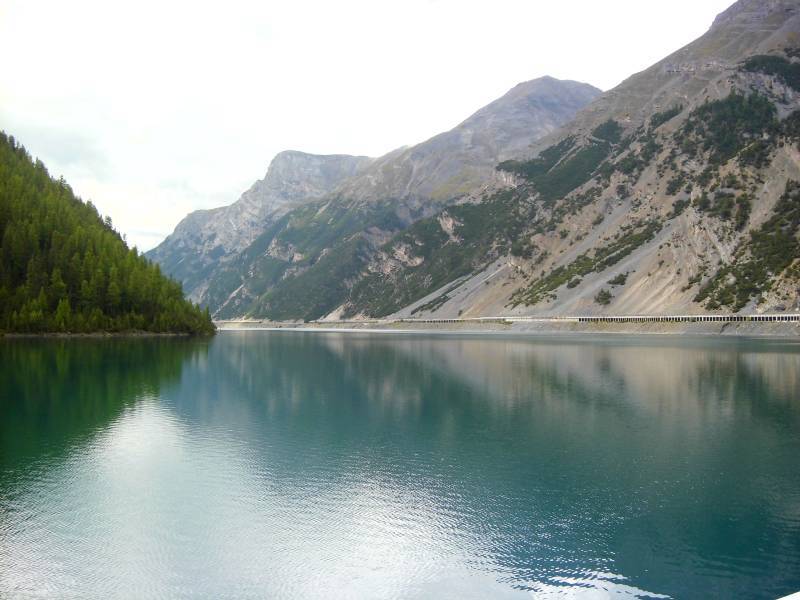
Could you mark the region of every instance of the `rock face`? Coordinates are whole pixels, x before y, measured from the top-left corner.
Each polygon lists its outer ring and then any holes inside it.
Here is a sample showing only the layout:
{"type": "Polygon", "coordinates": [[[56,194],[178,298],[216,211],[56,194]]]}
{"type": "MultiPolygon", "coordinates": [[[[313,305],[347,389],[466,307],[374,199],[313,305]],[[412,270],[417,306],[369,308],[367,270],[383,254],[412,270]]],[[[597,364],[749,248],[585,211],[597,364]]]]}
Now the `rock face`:
{"type": "Polygon", "coordinates": [[[351,288],[347,301],[333,315],[480,316],[507,314],[654,314],[720,311],[800,310],[800,83],[800,6],[796,0],[741,0],[720,15],[705,35],[644,71],[634,75],[581,110],[569,124],[537,143],[530,154],[498,166],[509,178],[471,203],[448,207],[446,221],[438,215],[420,221],[382,245],[351,288]]]}
{"type": "Polygon", "coordinates": [[[316,155],[293,151],[284,151],[275,156],[264,178],[257,181],[232,205],[215,209],[194,211],[181,221],[173,233],[146,256],[160,264],[166,273],[182,282],[189,297],[196,301],[202,298],[208,276],[213,270],[243,250],[273,222],[292,209],[306,202],[320,198],[332,190],[343,181],[363,170],[373,159],[361,156],[335,155],[316,155]]]}
{"type": "Polygon", "coordinates": [[[495,165],[501,161],[528,152],[532,144],[558,128],[599,95],[600,90],[588,84],[544,77],[518,84],[503,96],[482,108],[453,129],[412,147],[400,149],[376,160],[361,174],[344,183],[338,190],[339,195],[355,202],[387,199],[447,201],[471,191],[492,178],[495,165]]]}
{"type": "Polygon", "coordinates": [[[763,54],[779,47],[797,45],[798,32],[795,22],[798,6],[797,0],[739,0],[717,17],[707,33],[643,71],[632,75],[616,87],[605,93],[577,114],[564,130],[557,131],[553,136],[541,139],[535,150],[540,151],[568,133],[586,134],[594,127],[609,118],[617,119],[627,129],[645,122],[651,115],[668,107],[707,95],[713,96],[740,62],[749,56],[763,54]]]}
{"type": "Polygon", "coordinates": [[[280,308],[288,317],[316,313],[344,300],[341,271],[358,270],[365,255],[396,232],[496,178],[496,162],[525,151],[538,139],[553,132],[601,92],[590,85],[545,77],[520,84],[452,129],[410,148],[402,148],[377,159],[342,156],[323,157],[287,151],[276,156],[265,178],[258,182],[233,205],[209,211],[199,211],[186,217],[163,243],[148,254],[168,273],[181,281],[192,299],[207,304],[217,315],[239,315],[252,311],[263,295],[280,287],[303,293],[304,279],[313,279],[312,287],[336,287],[330,298],[292,314],[282,305],[294,303],[288,295],[280,308]],[[327,257],[327,262],[340,260],[339,272],[320,260],[327,257]],[[358,252],[354,252],[352,240],[358,240],[358,252]]]}

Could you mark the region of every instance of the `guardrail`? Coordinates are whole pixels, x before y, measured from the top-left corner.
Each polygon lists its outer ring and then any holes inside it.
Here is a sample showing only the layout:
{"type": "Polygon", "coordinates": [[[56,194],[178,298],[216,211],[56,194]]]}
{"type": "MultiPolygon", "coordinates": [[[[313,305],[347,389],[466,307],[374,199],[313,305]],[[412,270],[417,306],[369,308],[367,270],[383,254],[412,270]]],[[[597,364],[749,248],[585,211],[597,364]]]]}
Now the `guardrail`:
{"type": "Polygon", "coordinates": [[[565,316],[507,316],[463,318],[402,318],[384,322],[411,323],[497,323],[510,324],[516,322],[543,322],[556,323],[560,322],[607,323],[686,323],[709,322],[800,322],[800,313],[781,313],[779,314],[756,314],[744,315],[734,314],[712,315],[595,315],[579,316],[575,315],[565,316]]]}
{"type": "Polygon", "coordinates": [[[638,323],[661,322],[687,322],[691,323],[698,322],[800,322],[800,314],[788,313],[786,314],[731,315],[678,315],[652,316],[648,315],[626,316],[591,316],[577,317],[578,322],[609,322],[638,323]]]}
{"type": "MultiPolygon", "coordinates": [[[[564,316],[505,316],[437,318],[407,318],[383,319],[328,321],[316,320],[308,322],[318,325],[386,325],[400,323],[415,324],[498,323],[508,325],[520,322],[567,323],[683,323],[716,322],[730,323],[735,322],[771,322],[800,323],[800,313],[777,313],[775,314],[751,314],[747,315],[733,314],[711,315],[594,315],[580,316],[576,315],[564,316]]],[[[244,321],[228,320],[220,320],[214,322],[221,323],[263,324],[267,321],[249,320],[244,321]]],[[[298,322],[291,322],[286,325],[303,326],[298,322]]]]}
{"type": "Polygon", "coordinates": [[[477,317],[475,318],[430,318],[426,319],[418,318],[402,318],[391,321],[397,323],[480,323],[493,323],[512,324],[508,317],[477,317]]]}

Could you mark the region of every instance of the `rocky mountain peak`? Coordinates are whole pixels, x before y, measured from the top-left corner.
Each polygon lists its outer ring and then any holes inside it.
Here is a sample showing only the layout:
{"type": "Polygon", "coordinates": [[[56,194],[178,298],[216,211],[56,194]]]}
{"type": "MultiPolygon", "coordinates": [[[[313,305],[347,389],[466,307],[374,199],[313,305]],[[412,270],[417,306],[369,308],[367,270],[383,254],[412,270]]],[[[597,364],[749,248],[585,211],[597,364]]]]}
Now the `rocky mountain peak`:
{"type": "Polygon", "coordinates": [[[343,180],[354,175],[373,160],[369,157],[338,154],[330,155],[317,155],[294,150],[287,150],[278,153],[273,159],[264,178],[255,184],[251,190],[256,189],[263,194],[269,193],[278,196],[283,200],[290,201],[319,197],[327,193],[343,180]]]}
{"type": "Polygon", "coordinates": [[[231,217],[238,211],[245,211],[252,214],[254,219],[262,219],[285,208],[294,206],[301,202],[317,199],[330,192],[343,181],[355,175],[375,159],[366,156],[334,155],[318,155],[292,150],[286,150],[276,154],[269,166],[264,178],[255,182],[236,203],[226,208],[231,217]]]}
{"type": "Polygon", "coordinates": [[[711,29],[727,26],[735,26],[750,27],[773,18],[787,18],[798,13],[800,9],[796,0],[740,0],[717,16],[712,25],[711,29]]]}
{"type": "Polygon", "coordinates": [[[532,156],[570,135],[585,139],[597,127],[610,118],[616,120],[628,134],[644,125],[652,114],[678,105],[687,106],[708,97],[711,81],[721,81],[735,73],[740,63],[750,56],[775,52],[789,44],[799,45],[798,23],[800,19],[800,2],[796,0],[740,0],[717,16],[709,30],[697,39],[672,53],[643,71],[633,74],[613,89],[605,92],[579,112],[569,124],[552,135],[539,140],[528,154],[532,156]]]}
{"type": "Polygon", "coordinates": [[[534,141],[555,128],[552,124],[564,116],[564,122],[579,107],[584,106],[601,94],[600,90],[589,84],[567,80],[560,80],[550,76],[543,77],[519,83],[501,97],[476,112],[456,127],[454,131],[461,133],[468,131],[477,137],[478,143],[484,144],[497,162],[513,156],[517,156],[534,141]],[[538,132],[534,140],[528,132],[532,130],[538,132]]]}
{"type": "Polygon", "coordinates": [[[501,97],[480,109],[452,129],[411,147],[396,150],[377,160],[359,176],[347,181],[339,191],[341,195],[360,202],[391,198],[415,202],[420,199],[447,201],[466,193],[493,176],[495,165],[506,158],[518,155],[536,141],[554,131],[600,94],[600,90],[588,84],[547,77],[542,77],[518,84],[501,97]]]}
{"type": "Polygon", "coordinates": [[[263,179],[256,181],[234,204],[210,210],[201,210],[191,213],[180,222],[173,233],[157,247],[148,253],[148,257],[162,265],[166,272],[182,281],[193,299],[197,299],[206,275],[217,263],[223,262],[245,248],[269,225],[288,211],[303,204],[320,198],[334,189],[343,181],[353,176],[374,160],[364,156],[334,155],[316,155],[292,150],[280,152],[273,158],[263,179]]]}

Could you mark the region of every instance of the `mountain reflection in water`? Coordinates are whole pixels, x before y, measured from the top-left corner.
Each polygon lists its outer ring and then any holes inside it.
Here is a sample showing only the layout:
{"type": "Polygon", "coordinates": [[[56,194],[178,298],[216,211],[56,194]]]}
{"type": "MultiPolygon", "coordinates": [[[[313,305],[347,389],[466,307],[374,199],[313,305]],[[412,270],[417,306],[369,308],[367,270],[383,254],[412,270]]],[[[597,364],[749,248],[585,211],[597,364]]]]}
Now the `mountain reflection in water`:
{"type": "Polygon", "coordinates": [[[209,343],[172,340],[0,343],[0,409],[3,456],[0,465],[0,596],[372,597],[590,597],[774,597],[800,588],[800,345],[791,342],[649,337],[542,338],[275,332],[222,333],[209,343]]]}

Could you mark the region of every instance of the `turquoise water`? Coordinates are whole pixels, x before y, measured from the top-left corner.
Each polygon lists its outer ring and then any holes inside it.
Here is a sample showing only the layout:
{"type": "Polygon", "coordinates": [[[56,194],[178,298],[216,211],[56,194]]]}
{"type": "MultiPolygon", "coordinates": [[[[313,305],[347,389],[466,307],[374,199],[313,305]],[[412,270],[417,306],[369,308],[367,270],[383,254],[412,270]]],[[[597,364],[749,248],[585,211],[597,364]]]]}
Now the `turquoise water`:
{"type": "Polygon", "coordinates": [[[210,342],[178,340],[0,341],[0,597],[5,598],[515,598],[771,598],[800,590],[800,344],[791,342],[649,337],[547,338],[275,332],[223,332],[210,342]]]}

